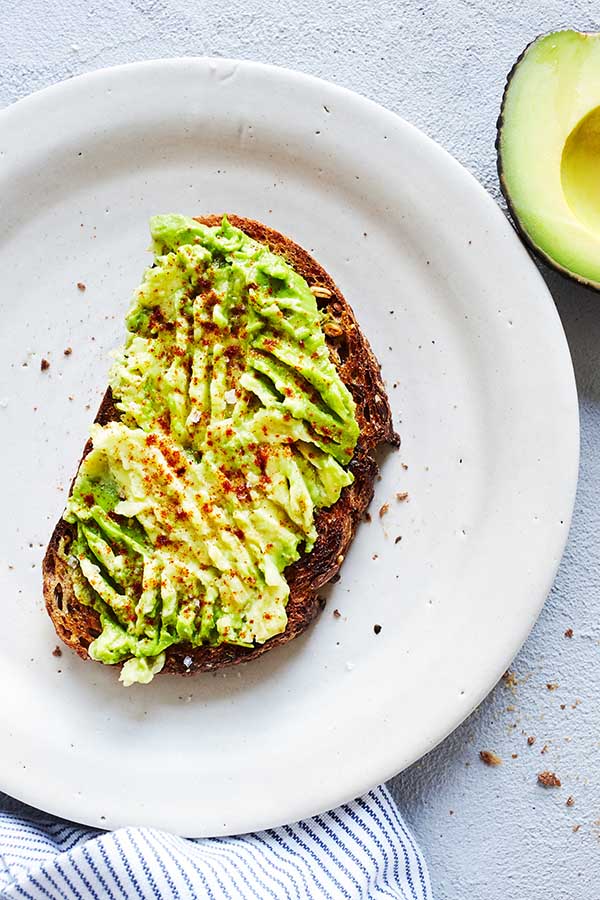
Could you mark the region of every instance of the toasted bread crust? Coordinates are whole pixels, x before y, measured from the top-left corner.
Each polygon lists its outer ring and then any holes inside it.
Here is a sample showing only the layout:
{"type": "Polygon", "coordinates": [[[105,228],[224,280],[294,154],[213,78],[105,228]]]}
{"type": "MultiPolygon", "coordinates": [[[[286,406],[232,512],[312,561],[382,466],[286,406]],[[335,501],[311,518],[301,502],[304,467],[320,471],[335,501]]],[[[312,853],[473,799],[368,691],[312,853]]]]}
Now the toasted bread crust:
{"type": "MultiPolygon", "coordinates": [[[[379,365],[366,339],[361,332],[352,310],[331,278],[309,253],[285,236],[256,221],[228,214],[229,222],[286,259],[311,287],[318,285],[331,293],[330,297],[316,297],[320,306],[326,306],[334,324],[326,338],[332,359],[342,380],[352,393],[356,404],[360,435],[350,467],[355,481],[343,490],[339,499],[333,506],[317,511],[315,521],[318,537],[311,554],[305,554],[284,572],[291,590],[287,607],[288,623],[284,632],[251,649],[225,644],[216,647],[182,644],[168,648],[163,672],[184,674],[217,669],[253,659],[293,639],[305,630],[323,607],[317,591],[336,575],[361,519],[371,500],[378,468],[373,454],[381,443],[399,446],[400,440],[394,430],[390,408],[381,377],[379,365]]],[[[99,616],[95,610],[78,602],[74,594],[70,569],[58,551],[63,537],[67,542],[73,538],[73,527],[61,519],[55,527],[43,561],[43,588],[46,607],[60,638],[83,658],[89,659],[87,650],[91,642],[100,632],[99,616]]],[[[95,421],[104,424],[119,417],[109,387],[100,406],[95,421]]],[[[210,226],[219,224],[222,215],[198,217],[199,222],[210,226]]],[[[92,447],[89,440],[83,451],[82,460],[92,447]]]]}

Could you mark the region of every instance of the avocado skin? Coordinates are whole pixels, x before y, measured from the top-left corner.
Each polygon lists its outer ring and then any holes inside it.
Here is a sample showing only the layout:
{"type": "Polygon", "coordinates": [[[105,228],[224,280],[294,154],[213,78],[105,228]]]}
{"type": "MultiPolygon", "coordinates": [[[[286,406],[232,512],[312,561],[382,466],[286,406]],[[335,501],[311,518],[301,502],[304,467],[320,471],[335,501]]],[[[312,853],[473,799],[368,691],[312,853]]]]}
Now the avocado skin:
{"type": "MultiPolygon", "coordinates": [[[[512,78],[529,50],[538,40],[556,32],[552,30],[540,34],[528,43],[516,60],[507,75],[502,97],[500,111],[496,124],[496,136],[495,140],[496,162],[500,188],[505,201],[514,227],[518,235],[529,251],[543,263],[567,279],[595,293],[600,292],[600,284],[589,280],[566,268],[556,261],[534,242],[523,227],[515,210],[504,176],[501,148],[501,137],[504,126],[504,110],[507,94],[512,78]]],[[[591,32],[579,32],[585,34],[591,32]]]]}

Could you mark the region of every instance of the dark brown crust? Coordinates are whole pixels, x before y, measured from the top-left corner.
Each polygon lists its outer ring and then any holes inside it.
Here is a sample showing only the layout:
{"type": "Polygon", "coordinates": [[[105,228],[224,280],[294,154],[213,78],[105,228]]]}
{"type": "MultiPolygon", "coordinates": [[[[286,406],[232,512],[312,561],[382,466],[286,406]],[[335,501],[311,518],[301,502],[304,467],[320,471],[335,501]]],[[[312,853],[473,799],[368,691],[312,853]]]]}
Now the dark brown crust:
{"type": "MultiPolygon", "coordinates": [[[[166,653],[166,662],[163,672],[184,674],[215,669],[250,660],[291,640],[304,631],[323,606],[317,594],[321,587],[335,576],[373,494],[374,483],[378,469],[373,453],[382,443],[399,447],[400,439],[394,430],[390,408],[381,377],[379,365],[349,306],[329,275],[306,251],[286,237],[256,221],[229,215],[230,222],[286,259],[310,286],[319,285],[331,291],[331,298],[317,300],[320,306],[327,305],[329,314],[341,326],[342,334],[327,338],[331,356],[342,379],[352,393],[356,403],[360,437],[350,466],[355,482],[343,490],[339,500],[331,508],[320,510],[316,516],[317,540],[311,553],[303,556],[285,571],[291,591],[287,607],[288,623],[285,632],[251,649],[224,644],[217,647],[193,647],[183,644],[170,648],[166,653]],[[186,657],[191,660],[191,666],[183,664],[186,657]]],[[[74,595],[69,567],[58,553],[61,538],[72,538],[72,527],[62,519],[57,524],[49,543],[43,564],[43,584],[46,606],[60,638],[83,658],[88,658],[87,647],[100,631],[98,614],[91,608],[79,603],[74,595]]],[[[108,388],[94,421],[103,424],[119,417],[108,388]]],[[[198,217],[199,222],[209,225],[218,225],[222,216],[198,217]]],[[[82,460],[91,447],[89,441],[83,452],[82,460]]]]}
{"type": "Polygon", "coordinates": [[[541,34],[528,44],[518,57],[508,73],[503,93],[500,112],[496,124],[496,137],[495,142],[497,170],[500,188],[516,231],[528,250],[545,264],[563,276],[595,292],[600,291],[600,283],[585,278],[567,269],[557,262],[535,243],[522,224],[514,206],[506,180],[502,155],[502,134],[505,124],[504,117],[505,105],[508,92],[512,79],[531,47],[548,34],[541,34]]]}

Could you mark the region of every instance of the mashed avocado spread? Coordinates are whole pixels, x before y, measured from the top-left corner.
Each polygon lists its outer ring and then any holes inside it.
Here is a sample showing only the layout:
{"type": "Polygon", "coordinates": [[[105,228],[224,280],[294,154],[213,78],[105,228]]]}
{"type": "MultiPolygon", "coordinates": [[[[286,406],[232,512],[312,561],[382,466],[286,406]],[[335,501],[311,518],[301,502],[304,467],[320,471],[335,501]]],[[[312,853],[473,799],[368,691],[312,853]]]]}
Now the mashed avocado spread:
{"type": "Polygon", "coordinates": [[[81,465],[64,516],[76,529],[76,537],[67,551],[76,598],[99,611],[102,631],[89,648],[90,657],[109,664],[125,661],[120,678],[125,684],[149,682],[164,664],[166,648],[177,643],[259,645],[285,629],[289,588],[283,573],[315,541],[314,510],[333,504],[353,477],[347,469],[359,434],[353,400],[330,359],[321,325],[321,315],[307,283],[283,259],[224,220],[219,227],[207,227],[181,215],[163,215],[150,220],[155,259],[136,292],[126,320],[128,335],[108,377],[121,420],[91,427],[92,448],[81,465]]]}

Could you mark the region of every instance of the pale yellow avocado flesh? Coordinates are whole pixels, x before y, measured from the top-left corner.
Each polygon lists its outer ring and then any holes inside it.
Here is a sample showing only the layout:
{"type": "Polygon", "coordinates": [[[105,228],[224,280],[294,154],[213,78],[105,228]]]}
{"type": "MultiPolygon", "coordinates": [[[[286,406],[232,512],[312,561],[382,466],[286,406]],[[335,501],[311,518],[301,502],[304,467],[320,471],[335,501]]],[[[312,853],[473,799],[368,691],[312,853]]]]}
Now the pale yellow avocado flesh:
{"type": "Polygon", "coordinates": [[[504,99],[499,135],[499,157],[502,186],[515,217],[534,247],[555,264],[580,280],[600,289],[600,34],[587,34],[574,31],[560,31],[541,37],[530,45],[510,77],[504,99]]]}

